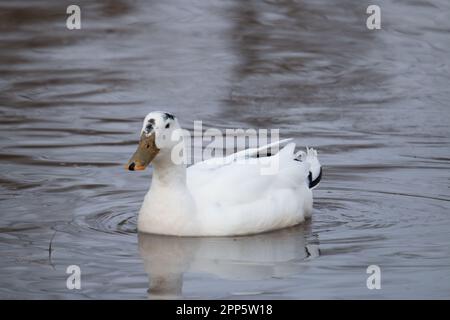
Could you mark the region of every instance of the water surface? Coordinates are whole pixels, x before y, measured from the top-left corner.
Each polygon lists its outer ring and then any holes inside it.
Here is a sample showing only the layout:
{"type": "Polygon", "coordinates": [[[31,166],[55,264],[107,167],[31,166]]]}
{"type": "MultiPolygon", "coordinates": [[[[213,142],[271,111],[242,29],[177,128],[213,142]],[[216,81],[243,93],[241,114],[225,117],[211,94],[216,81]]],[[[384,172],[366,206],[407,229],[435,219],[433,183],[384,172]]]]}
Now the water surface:
{"type": "Polygon", "coordinates": [[[82,11],[82,30],[69,31],[65,27],[67,1],[0,1],[0,298],[88,299],[207,298],[305,299],[310,298],[450,298],[450,128],[450,6],[447,1],[378,1],[382,11],[382,30],[370,31],[365,27],[366,5],[356,1],[256,1],[151,1],[112,0],[99,2],[78,1],[82,11]],[[143,117],[152,110],[163,108],[177,115],[184,127],[192,130],[194,120],[202,120],[207,128],[280,128],[282,138],[293,137],[299,146],[315,146],[325,170],[322,183],[315,193],[313,220],[298,227],[255,236],[232,238],[176,238],[136,234],[136,216],[151,179],[151,170],[132,174],[122,169],[136,145],[143,117]],[[68,265],[79,265],[82,271],[82,290],[67,290],[65,272],[68,265]],[[372,264],[381,266],[382,290],[368,290],[366,268],[372,264]]]}

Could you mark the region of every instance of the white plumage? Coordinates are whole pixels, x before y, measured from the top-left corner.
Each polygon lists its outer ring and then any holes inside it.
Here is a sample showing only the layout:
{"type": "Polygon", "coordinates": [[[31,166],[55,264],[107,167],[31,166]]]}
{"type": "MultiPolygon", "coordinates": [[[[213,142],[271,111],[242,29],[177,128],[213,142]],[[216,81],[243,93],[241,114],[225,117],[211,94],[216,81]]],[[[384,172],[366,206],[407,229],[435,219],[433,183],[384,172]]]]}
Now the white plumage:
{"type": "Polygon", "coordinates": [[[269,146],[242,151],[227,157],[207,160],[188,167],[182,163],[174,163],[172,151],[183,140],[182,136],[176,141],[168,142],[167,137],[171,136],[175,130],[180,129],[177,119],[162,112],[153,112],[145,117],[142,134],[155,134],[155,144],[159,151],[153,159],[153,177],[150,189],[145,198],[139,213],[138,224],[139,231],[150,233],[181,236],[227,236],[259,233],[291,226],[298,224],[311,216],[313,202],[310,179],[320,179],[321,169],[315,150],[307,148],[306,152],[295,152],[295,144],[284,140],[271,145],[279,145],[287,143],[277,154],[267,157],[256,157],[269,146]],[[145,129],[151,119],[151,132],[145,129]],[[268,167],[271,172],[267,174],[268,167]]]}

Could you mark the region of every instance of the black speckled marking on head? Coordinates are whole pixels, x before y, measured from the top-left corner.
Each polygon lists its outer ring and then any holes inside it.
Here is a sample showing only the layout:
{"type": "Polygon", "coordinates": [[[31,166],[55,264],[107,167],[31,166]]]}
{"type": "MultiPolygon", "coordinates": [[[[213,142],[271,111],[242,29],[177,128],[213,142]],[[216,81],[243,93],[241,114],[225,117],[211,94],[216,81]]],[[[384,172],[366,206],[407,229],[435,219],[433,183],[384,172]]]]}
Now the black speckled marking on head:
{"type": "Polygon", "coordinates": [[[155,120],[153,119],[149,119],[147,124],[145,128],[145,132],[148,133],[150,133],[153,129],[154,123],[155,125],[155,120]]]}
{"type": "Polygon", "coordinates": [[[163,116],[164,116],[164,120],[165,120],[169,119],[174,120],[175,117],[173,117],[175,116],[169,113],[164,113],[163,116]]]}

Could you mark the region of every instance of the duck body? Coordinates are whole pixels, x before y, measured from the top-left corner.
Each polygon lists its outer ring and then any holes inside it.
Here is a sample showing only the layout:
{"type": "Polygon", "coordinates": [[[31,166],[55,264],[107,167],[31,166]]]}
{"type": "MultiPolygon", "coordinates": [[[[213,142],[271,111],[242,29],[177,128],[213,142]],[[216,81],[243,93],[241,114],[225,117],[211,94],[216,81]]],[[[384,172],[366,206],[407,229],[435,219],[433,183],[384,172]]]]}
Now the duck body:
{"type": "MultiPolygon", "coordinates": [[[[173,163],[172,158],[172,148],[160,147],[157,155],[153,160],[153,176],[150,188],[144,199],[138,218],[138,230],[147,233],[180,236],[232,236],[254,234],[296,225],[311,217],[313,201],[311,186],[320,180],[321,170],[316,151],[312,149],[295,153],[295,143],[288,143],[277,153],[271,156],[259,156],[261,151],[265,151],[270,147],[281,145],[287,141],[280,141],[267,146],[245,150],[223,158],[210,159],[188,167],[183,163],[173,163]]],[[[166,126],[164,118],[158,112],[149,114],[146,118],[155,119],[155,123],[162,122],[160,127],[166,126]]],[[[173,127],[179,127],[177,123],[173,127]]]]}

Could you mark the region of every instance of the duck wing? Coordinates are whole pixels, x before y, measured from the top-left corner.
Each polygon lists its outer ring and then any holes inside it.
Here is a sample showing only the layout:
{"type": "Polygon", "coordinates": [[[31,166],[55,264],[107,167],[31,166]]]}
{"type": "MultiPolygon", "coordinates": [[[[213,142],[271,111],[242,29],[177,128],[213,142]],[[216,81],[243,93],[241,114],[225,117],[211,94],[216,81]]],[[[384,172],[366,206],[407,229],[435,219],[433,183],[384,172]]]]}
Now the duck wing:
{"type": "Polygon", "coordinates": [[[267,155],[267,151],[272,147],[284,144],[291,140],[282,140],[262,147],[244,150],[222,158],[213,158],[194,165],[187,169],[187,179],[188,187],[196,199],[201,199],[197,202],[201,206],[214,204],[222,207],[250,202],[280,190],[294,190],[305,184],[308,178],[309,163],[294,161],[294,155],[295,143],[289,143],[277,153],[273,155],[267,155]]]}

